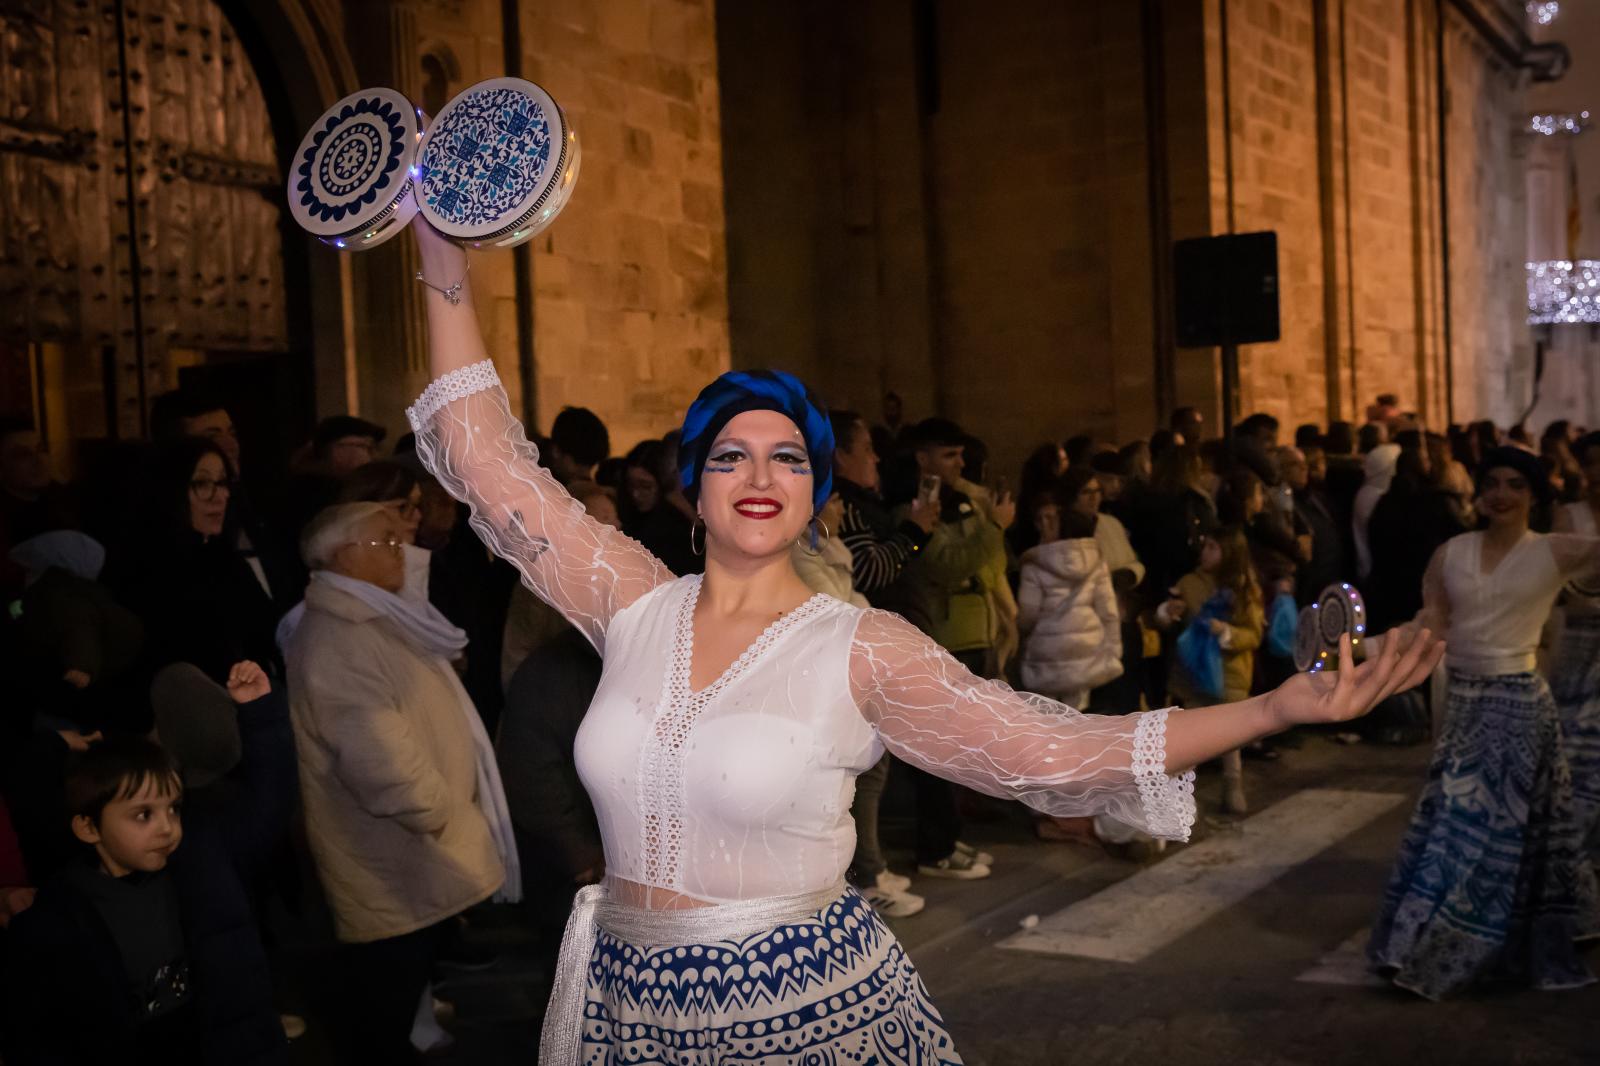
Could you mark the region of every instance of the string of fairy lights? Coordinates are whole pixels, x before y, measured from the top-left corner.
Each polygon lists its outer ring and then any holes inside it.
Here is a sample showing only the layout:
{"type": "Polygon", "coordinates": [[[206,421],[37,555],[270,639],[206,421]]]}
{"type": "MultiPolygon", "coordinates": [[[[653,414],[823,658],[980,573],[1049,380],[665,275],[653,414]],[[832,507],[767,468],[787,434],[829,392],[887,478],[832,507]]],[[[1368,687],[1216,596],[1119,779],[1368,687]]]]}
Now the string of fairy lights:
{"type": "MultiPolygon", "coordinates": [[[[1600,260],[1550,260],[1527,262],[1528,321],[1530,325],[1582,324],[1600,325],[1600,260]]],[[[1590,112],[1585,110],[1572,113],[1543,113],[1530,115],[1528,131],[1545,136],[1582,133],[1589,126],[1590,112]]],[[[1548,26],[1561,14],[1561,4],[1555,0],[1530,0],[1524,5],[1528,19],[1539,26],[1548,26]]]]}
{"type": "Polygon", "coordinates": [[[1560,15],[1560,4],[1555,0],[1545,0],[1541,2],[1537,0],[1529,0],[1525,6],[1528,16],[1540,26],[1548,25],[1560,15]]]}
{"type": "Polygon", "coordinates": [[[1553,260],[1527,263],[1529,325],[1568,324],[1600,324],[1600,260],[1553,260]]]}
{"type": "Polygon", "coordinates": [[[1549,114],[1535,114],[1529,117],[1529,131],[1551,137],[1559,133],[1578,134],[1589,126],[1590,113],[1587,109],[1577,113],[1549,114]]]}

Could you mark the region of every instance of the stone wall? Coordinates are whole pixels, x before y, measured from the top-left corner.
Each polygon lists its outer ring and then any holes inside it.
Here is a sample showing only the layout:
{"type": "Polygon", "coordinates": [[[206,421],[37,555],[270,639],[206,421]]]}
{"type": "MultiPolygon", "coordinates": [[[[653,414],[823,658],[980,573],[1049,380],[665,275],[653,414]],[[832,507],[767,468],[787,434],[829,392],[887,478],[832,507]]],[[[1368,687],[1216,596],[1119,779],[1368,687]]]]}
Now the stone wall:
{"type": "MultiPolygon", "coordinates": [[[[608,423],[617,452],[676,425],[698,389],[728,366],[726,267],[714,10],[712,0],[564,0],[522,6],[523,76],[547,88],[578,131],[582,157],[577,189],[558,221],[532,243],[535,411],[524,412],[532,426],[545,429],[563,405],[590,406],[608,423]]],[[[423,56],[441,58],[450,76],[447,96],[478,80],[506,73],[500,7],[496,0],[400,4],[394,26],[399,43],[383,43],[409,67],[407,90],[421,99],[423,56]]],[[[497,251],[474,254],[472,274],[486,340],[512,398],[525,395],[518,358],[518,318],[512,253],[497,251]]],[[[382,351],[364,355],[362,398],[370,417],[396,424],[406,398],[425,382],[419,317],[411,315],[405,344],[411,353],[402,374],[387,374],[382,351]]],[[[405,261],[407,248],[372,252],[405,261]]],[[[382,285],[409,280],[404,267],[382,285]]]]}
{"type": "Polygon", "coordinates": [[[1526,354],[1519,279],[1506,263],[1520,255],[1521,164],[1511,133],[1522,119],[1521,77],[1447,4],[1448,159],[1440,160],[1436,6],[1423,0],[1179,0],[1112,7],[1002,0],[986,6],[940,4],[930,33],[908,17],[853,30],[822,5],[772,19],[724,9],[720,28],[725,59],[734,363],[755,364],[779,354],[857,407],[890,385],[909,395],[914,416],[939,408],[985,435],[1006,463],[1036,440],[1080,431],[1121,440],[1148,431],[1164,406],[1190,402],[1219,417],[1216,352],[1175,350],[1162,320],[1170,294],[1168,239],[1271,228],[1279,233],[1282,340],[1243,348],[1239,411],[1268,410],[1287,423],[1360,418],[1377,392],[1391,392],[1434,423],[1486,414],[1505,419],[1526,354]],[[881,200],[860,194],[873,180],[927,213],[923,231],[888,232],[881,200]],[[1446,372],[1443,180],[1448,181],[1454,375],[1446,372]],[[921,110],[887,91],[926,69],[921,110]],[[906,338],[893,370],[880,351],[885,337],[906,338]],[[792,170],[809,164],[816,186],[808,190],[792,170]],[[892,308],[900,328],[883,328],[892,308]]]}
{"type": "Polygon", "coordinates": [[[1211,109],[1212,154],[1213,233],[1273,230],[1278,233],[1281,340],[1276,343],[1244,346],[1240,353],[1240,411],[1264,410],[1286,420],[1321,419],[1324,411],[1325,343],[1324,264],[1320,182],[1316,37],[1312,2],[1284,3],[1273,0],[1230,0],[1226,5],[1227,51],[1223,52],[1221,5],[1209,28],[1215,56],[1206,91],[1220,103],[1226,97],[1232,104],[1225,126],[1221,106],[1211,109]],[[1222,141],[1231,135],[1232,181],[1228,177],[1229,158],[1222,141]],[[1224,63],[1228,80],[1226,91],[1221,82],[1224,63]]]}

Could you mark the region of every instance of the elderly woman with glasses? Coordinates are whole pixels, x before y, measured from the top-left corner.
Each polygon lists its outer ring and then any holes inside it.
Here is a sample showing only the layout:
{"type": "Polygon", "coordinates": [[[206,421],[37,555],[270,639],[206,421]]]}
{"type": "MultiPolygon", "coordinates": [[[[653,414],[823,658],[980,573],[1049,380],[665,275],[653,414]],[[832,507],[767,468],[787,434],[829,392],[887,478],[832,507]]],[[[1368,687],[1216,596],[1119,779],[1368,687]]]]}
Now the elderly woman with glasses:
{"type": "Polygon", "coordinates": [[[137,513],[128,516],[124,527],[135,531],[125,543],[113,545],[103,581],[145,624],[152,669],[180,661],[194,664],[219,684],[225,684],[234,663],[245,660],[257,662],[272,675],[282,676],[273,636],[278,615],[259,567],[238,550],[230,519],[235,474],[221,448],[206,438],[190,437],[167,442],[154,450],[144,471],[137,513]]]}
{"type": "Polygon", "coordinates": [[[473,706],[450,664],[465,647],[467,637],[432,606],[400,596],[405,576],[402,525],[392,509],[374,501],[330,506],[313,519],[302,537],[302,553],[313,574],[302,609],[291,612],[282,629],[309,844],[345,951],[347,987],[358,1000],[345,1015],[350,1061],[408,1061],[408,1036],[447,922],[498,892],[507,899],[520,896],[520,876],[503,794],[491,747],[473,706]]]}

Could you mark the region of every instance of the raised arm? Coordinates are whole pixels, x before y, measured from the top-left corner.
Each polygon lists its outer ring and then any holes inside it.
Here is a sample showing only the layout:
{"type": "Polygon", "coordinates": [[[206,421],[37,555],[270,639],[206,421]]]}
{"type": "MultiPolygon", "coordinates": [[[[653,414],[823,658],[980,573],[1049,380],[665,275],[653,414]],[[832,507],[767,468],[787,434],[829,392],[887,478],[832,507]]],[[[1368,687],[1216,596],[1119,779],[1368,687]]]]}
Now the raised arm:
{"type": "Polygon", "coordinates": [[[413,226],[427,290],[429,352],[434,380],[407,414],[416,433],[419,458],[447,491],[472,508],[471,524],[487,546],[517,567],[528,587],[558,610],[602,652],[605,629],[620,610],[672,577],[671,572],[639,544],[592,518],[537,461],[537,449],[528,441],[486,353],[473,304],[465,250],[438,235],[420,219],[413,226]],[[443,291],[460,283],[455,302],[443,291]]]}
{"type": "Polygon", "coordinates": [[[1383,699],[1426,678],[1445,649],[1425,632],[1389,642],[1381,656],[1356,667],[1345,641],[1337,673],[1298,674],[1271,693],[1235,703],[1194,710],[1156,710],[1120,716],[1086,716],[1061,703],[976,677],[902,618],[870,610],[859,621],[850,661],[852,692],[861,711],[894,755],[927,771],[991,795],[1017,799],[1042,812],[1060,816],[1106,813],[1166,839],[1186,839],[1195,817],[1192,768],[1248,742],[1299,724],[1344,721],[1364,714],[1383,699]]]}

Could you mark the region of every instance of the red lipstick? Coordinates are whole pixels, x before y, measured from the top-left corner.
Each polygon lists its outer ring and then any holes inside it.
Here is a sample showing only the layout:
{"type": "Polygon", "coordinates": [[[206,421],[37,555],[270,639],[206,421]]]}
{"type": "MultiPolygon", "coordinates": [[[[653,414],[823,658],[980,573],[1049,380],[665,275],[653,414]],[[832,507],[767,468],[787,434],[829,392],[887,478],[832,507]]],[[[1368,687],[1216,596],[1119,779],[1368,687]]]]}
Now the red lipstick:
{"type": "Polygon", "coordinates": [[[735,512],[743,517],[755,520],[766,520],[775,519],[783,511],[783,505],[777,501],[767,498],[747,498],[736,501],[734,505],[735,512]]]}

